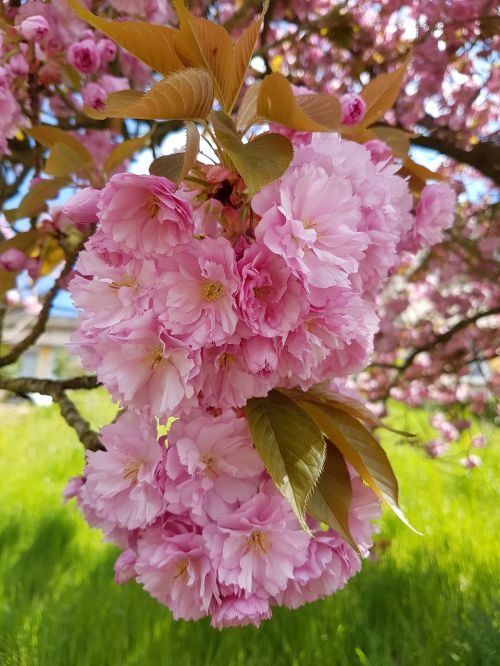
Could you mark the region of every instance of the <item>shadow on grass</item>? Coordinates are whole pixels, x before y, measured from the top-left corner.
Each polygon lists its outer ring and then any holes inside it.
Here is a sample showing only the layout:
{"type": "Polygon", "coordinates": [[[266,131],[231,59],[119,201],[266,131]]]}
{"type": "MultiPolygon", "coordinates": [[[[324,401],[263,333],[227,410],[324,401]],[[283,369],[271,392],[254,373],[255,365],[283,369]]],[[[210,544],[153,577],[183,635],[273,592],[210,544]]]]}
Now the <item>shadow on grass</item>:
{"type": "Polygon", "coordinates": [[[492,573],[474,571],[466,581],[461,571],[451,571],[442,564],[442,554],[423,547],[399,564],[389,549],[377,563],[367,562],[361,574],[335,596],[295,611],[276,609],[273,621],[264,623],[259,631],[252,627],[219,632],[212,630],[206,620],[198,623],[173,622],[169,613],[133,583],[118,588],[112,580],[116,549],[103,545],[103,551],[87,553],[75,537],[75,522],[62,511],[43,518],[29,544],[23,541],[23,525],[19,522],[11,522],[0,535],[1,546],[18,551],[5,571],[0,630],[0,660],[2,665],[79,666],[154,665],[197,666],[223,664],[227,666],[307,666],[311,664],[347,666],[362,664],[381,666],[405,666],[454,663],[487,666],[499,663],[498,638],[488,613],[496,580],[492,573]]]}

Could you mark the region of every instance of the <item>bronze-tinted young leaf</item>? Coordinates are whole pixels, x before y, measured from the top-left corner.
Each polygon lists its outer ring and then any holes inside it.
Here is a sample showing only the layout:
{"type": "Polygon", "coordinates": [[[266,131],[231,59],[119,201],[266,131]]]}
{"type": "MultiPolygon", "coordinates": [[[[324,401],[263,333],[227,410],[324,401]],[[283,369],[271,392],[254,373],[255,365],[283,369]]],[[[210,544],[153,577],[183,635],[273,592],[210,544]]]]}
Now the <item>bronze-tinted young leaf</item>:
{"type": "Polygon", "coordinates": [[[409,52],[401,66],[391,72],[380,75],[370,81],[362,91],[361,94],[366,104],[366,110],[364,118],[360,123],[363,127],[368,127],[375,122],[383,117],[386,112],[393,106],[399,95],[411,55],[409,52]]]}
{"type": "Polygon", "coordinates": [[[262,119],[278,123],[296,131],[325,132],[337,130],[340,122],[341,110],[340,103],[336,97],[324,93],[299,95],[295,96],[289,82],[282,74],[275,72],[265,77],[260,87],[256,107],[257,119],[262,119]]]}
{"type": "Polygon", "coordinates": [[[307,502],[319,478],[325,460],[325,443],[320,431],[308,414],[287,397],[276,391],[271,391],[267,397],[250,399],[245,408],[253,440],[266,468],[283,495],[287,498],[303,528],[308,531],[304,515],[307,502]]]}
{"type": "Polygon", "coordinates": [[[47,201],[56,198],[62,188],[70,182],[70,178],[57,178],[53,179],[44,179],[30,185],[30,189],[21,202],[18,208],[3,212],[9,222],[24,218],[31,218],[45,210],[47,206],[47,201]]]}
{"type": "Polygon", "coordinates": [[[432,171],[426,167],[413,161],[410,157],[406,157],[403,163],[403,167],[402,171],[415,177],[419,179],[425,184],[427,180],[433,180],[444,181],[449,180],[441,174],[432,171]]]}
{"type": "Polygon", "coordinates": [[[239,94],[249,62],[251,58],[267,7],[268,2],[265,3],[261,17],[247,28],[234,46],[231,38],[226,29],[209,20],[193,16],[188,10],[183,0],[174,0],[174,4],[180,23],[180,33],[176,38],[175,43],[178,54],[183,61],[189,65],[205,68],[213,77],[216,95],[225,110],[230,113],[239,94]]]}
{"type": "Polygon", "coordinates": [[[79,161],[85,163],[92,163],[92,156],[88,150],[75,136],[66,131],[56,127],[47,125],[38,125],[31,128],[24,129],[25,133],[34,138],[39,143],[48,148],[52,148],[57,144],[62,144],[66,146],[79,156],[79,161]]]}
{"type": "Polygon", "coordinates": [[[386,454],[380,444],[359,420],[346,413],[328,406],[305,401],[299,403],[308,414],[312,417],[317,425],[339,450],[347,461],[352,465],[363,479],[387,504],[400,519],[414,531],[398,504],[398,483],[386,454]]]}
{"type": "Polygon", "coordinates": [[[136,152],[140,150],[148,144],[152,135],[149,133],[141,137],[126,140],[116,145],[106,160],[103,169],[106,174],[110,173],[120,165],[124,161],[132,157],[136,152]]]}
{"type": "Polygon", "coordinates": [[[81,154],[77,153],[73,148],[64,143],[57,143],[53,144],[44,168],[44,172],[49,175],[57,177],[62,177],[77,173],[92,166],[92,161],[90,155],[88,160],[83,160],[81,154]]]}
{"type": "Polygon", "coordinates": [[[202,69],[196,68],[190,68],[172,74],[157,83],[146,93],[137,93],[133,91],[121,91],[113,93],[107,98],[105,112],[108,117],[123,118],[131,118],[149,120],[204,120],[211,111],[214,96],[212,78],[209,73],[202,69]]]}
{"type": "Polygon", "coordinates": [[[349,522],[349,512],[352,496],[352,490],[349,473],[344,459],[336,447],[327,440],[326,447],[326,460],[317,485],[308,501],[306,511],[317,520],[327,525],[333,529],[342,537],[357,551],[358,547],[350,533],[349,522]]]}
{"type": "Polygon", "coordinates": [[[407,158],[410,148],[410,139],[415,136],[408,132],[391,127],[379,126],[372,127],[372,129],[378,139],[385,142],[391,149],[394,155],[403,159],[407,158]]]}
{"type": "Polygon", "coordinates": [[[215,112],[211,117],[217,140],[232,161],[247,185],[250,196],[252,196],[265,185],[280,177],[285,172],[293,158],[293,148],[289,140],[281,135],[270,133],[260,135],[247,143],[243,143],[231,119],[225,114],[221,112],[215,112]]]}
{"type": "Polygon", "coordinates": [[[151,174],[164,177],[178,184],[186,177],[193,167],[196,161],[199,150],[199,134],[195,124],[189,120],[186,124],[186,148],[185,152],[162,156],[153,161],[149,169],[151,174]]]}
{"type": "MultiPolygon", "coordinates": [[[[40,229],[35,229],[20,233],[7,240],[0,242],[0,254],[9,249],[14,248],[23,252],[28,256],[39,241],[40,233],[40,229]]],[[[15,287],[17,274],[15,271],[5,271],[0,268],[0,301],[7,291],[15,287]]]]}
{"type": "Polygon", "coordinates": [[[174,48],[174,40],[179,31],[172,28],[144,22],[132,21],[122,21],[110,20],[94,15],[80,4],[77,0],[68,0],[73,11],[82,19],[108,36],[125,49],[148,65],[154,70],[166,75],[183,68],[184,64],[174,48]]]}
{"type": "Polygon", "coordinates": [[[245,131],[248,128],[254,123],[257,115],[257,101],[259,94],[261,83],[261,81],[255,81],[246,91],[239,107],[236,119],[236,127],[239,132],[245,131]]]}

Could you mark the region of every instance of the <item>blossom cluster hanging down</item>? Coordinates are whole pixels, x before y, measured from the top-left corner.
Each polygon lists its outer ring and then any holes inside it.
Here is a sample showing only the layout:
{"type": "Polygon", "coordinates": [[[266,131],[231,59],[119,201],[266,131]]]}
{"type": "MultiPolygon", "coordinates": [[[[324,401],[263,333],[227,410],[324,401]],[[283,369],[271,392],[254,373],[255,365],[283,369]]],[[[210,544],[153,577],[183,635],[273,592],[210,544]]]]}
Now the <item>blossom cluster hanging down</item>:
{"type": "MultiPolygon", "coordinates": [[[[247,200],[240,176],[221,166],[201,166],[196,189],[178,188],[165,177],[116,174],[102,191],[84,189],[66,206],[65,213],[77,224],[98,222],[98,228],[80,257],[70,291],[81,314],[81,326],[72,343],[85,364],[128,411],[102,430],[101,440],[106,450],[89,453],[84,478],[72,482],[67,495],[76,495],[87,520],[124,549],[115,566],[119,583],[134,578],[179,618],[196,619],[209,614],[215,627],[255,623],[270,617],[272,605],[298,606],[336,591],[360,568],[359,554],[333,530],[324,531],[317,522],[308,517],[309,535],[302,529],[292,509],[270,478],[254,446],[242,407],[249,400],[277,388],[307,388],[331,378],[338,380],[366,367],[378,324],[372,302],[415,227],[411,195],[392,160],[375,161],[369,148],[332,135],[298,136],[294,160],[284,175],[247,200]],[[178,417],[165,437],[158,439],[155,418],[164,424],[172,416],[178,417]]],[[[349,466],[352,491],[348,528],[361,554],[367,554],[380,501],[349,466]]]]}

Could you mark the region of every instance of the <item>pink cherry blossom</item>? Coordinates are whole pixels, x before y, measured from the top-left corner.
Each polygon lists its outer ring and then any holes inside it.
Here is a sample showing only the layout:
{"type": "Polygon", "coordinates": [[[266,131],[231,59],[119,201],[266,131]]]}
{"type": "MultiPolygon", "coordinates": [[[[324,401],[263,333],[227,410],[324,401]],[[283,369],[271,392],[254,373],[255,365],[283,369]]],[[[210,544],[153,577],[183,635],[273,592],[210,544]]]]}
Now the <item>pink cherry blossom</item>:
{"type": "Polygon", "coordinates": [[[354,93],[347,93],[340,98],[340,102],[342,109],[342,116],[341,120],[342,124],[349,126],[360,122],[364,117],[366,109],[366,104],[362,97],[354,93]]]}
{"type": "Polygon", "coordinates": [[[100,57],[96,42],[92,39],[85,39],[81,41],[73,44],[68,48],[68,62],[76,68],[80,72],[84,74],[91,74],[99,68],[100,64],[100,57]]]}
{"type": "Polygon", "coordinates": [[[165,489],[165,498],[169,512],[180,513],[189,510],[192,518],[197,524],[204,525],[207,521],[207,516],[212,520],[216,520],[219,514],[229,512],[257,492],[264,468],[258,455],[253,446],[246,419],[236,417],[233,412],[227,412],[218,417],[192,411],[188,420],[179,420],[174,423],[168,434],[169,446],[166,461],[167,479],[165,489]]]}
{"type": "Polygon", "coordinates": [[[193,230],[192,210],[190,206],[176,194],[176,185],[167,179],[156,176],[146,176],[124,173],[114,175],[102,192],[99,205],[100,211],[99,216],[102,228],[117,243],[130,253],[146,257],[171,253],[175,247],[182,243],[186,243],[191,239],[193,230]]]}
{"type": "Polygon", "coordinates": [[[229,627],[243,626],[251,624],[257,627],[259,627],[262,620],[271,619],[271,609],[268,597],[255,594],[249,594],[240,593],[222,597],[221,603],[213,608],[212,613],[211,626],[218,629],[223,629],[229,627]]]}
{"type": "Polygon", "coordinates": [[[42,41],[49,32],[49,25],[46,19],[40,15],[35,15],[29,17],[22,22],[19,27],[20,32],[25,39],[29,41],[36,42],[42,41]]]}
{"type": "Polygon", "coordinates": [[[79,227],[83,227],[97,222],[98,201],[100,196],[100,190],[90,187],[81,189],[69,199],[65,203],[62,209],[62,213],[74,224],[79,227]]]}
{"type": "Polygon", "coordinates": [[[226,238],[196,240],[174,252],[165,263],[163,268],[156,301],[160,319],[172,334],[187,339],[193,348],[200,348],[208,343],[220,344],[228,340],[235,330],[238,320],[235,297],[239,286],[239,282],[233,248],[226,238]]]}
{"type": "Polygon", "coordinates": [[[156,423],[128,411],[119,417],[115,423],[104,427],[101,431],[100,438],[106,450],[88,453],[85,471],[87,499],[93,506],[100,516],[130,530],[151,524],[161,512],[163,508],[163,489],[158,487],[155,482],[155,470],[163,458],[162,447],[157,443],[156,423]]]}

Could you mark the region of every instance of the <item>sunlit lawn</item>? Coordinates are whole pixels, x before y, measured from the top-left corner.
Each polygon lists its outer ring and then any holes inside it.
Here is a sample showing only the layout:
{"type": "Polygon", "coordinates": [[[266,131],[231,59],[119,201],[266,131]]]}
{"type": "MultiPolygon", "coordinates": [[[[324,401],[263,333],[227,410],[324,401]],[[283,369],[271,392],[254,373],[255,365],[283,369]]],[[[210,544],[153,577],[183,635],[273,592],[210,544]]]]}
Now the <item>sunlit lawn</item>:
{"type": "MultiPolygon", "coordinates": [[[[329,665],[432,666],[440,664],[500,665],[500,624],[498,586],[500,573],[497,539],[500,533],[498,482],[500,455],[493,445],[486,450],[484,466],[467,475],[424,458],[421,452],[386,441],[388,452],[402,482],[402,503],[413,523],[426,533],[424,537],[415,536],[388,514],[384,515],[381,528],[378,561],[367,561],[361,574],[334,597],[294,611],[280,610],[258,630],[251,628],[214,631],[206,621],[195,623],[173,622],[168,612],[132,582],[121,588],[113,583],[112,565],[118,551],[100,541],[100,533],[87,527],[74,506],[61,505],[61,494],[67,478],[82,471],[82,449],[72,432],[61,422],[56,408],[0,407],[0,665],[58,666],[187,665],[260,666],[329,665]]],[[[100,394],[85,397],[87,413],[97,423],[109,418],[114,410],[100,394]]]]}

